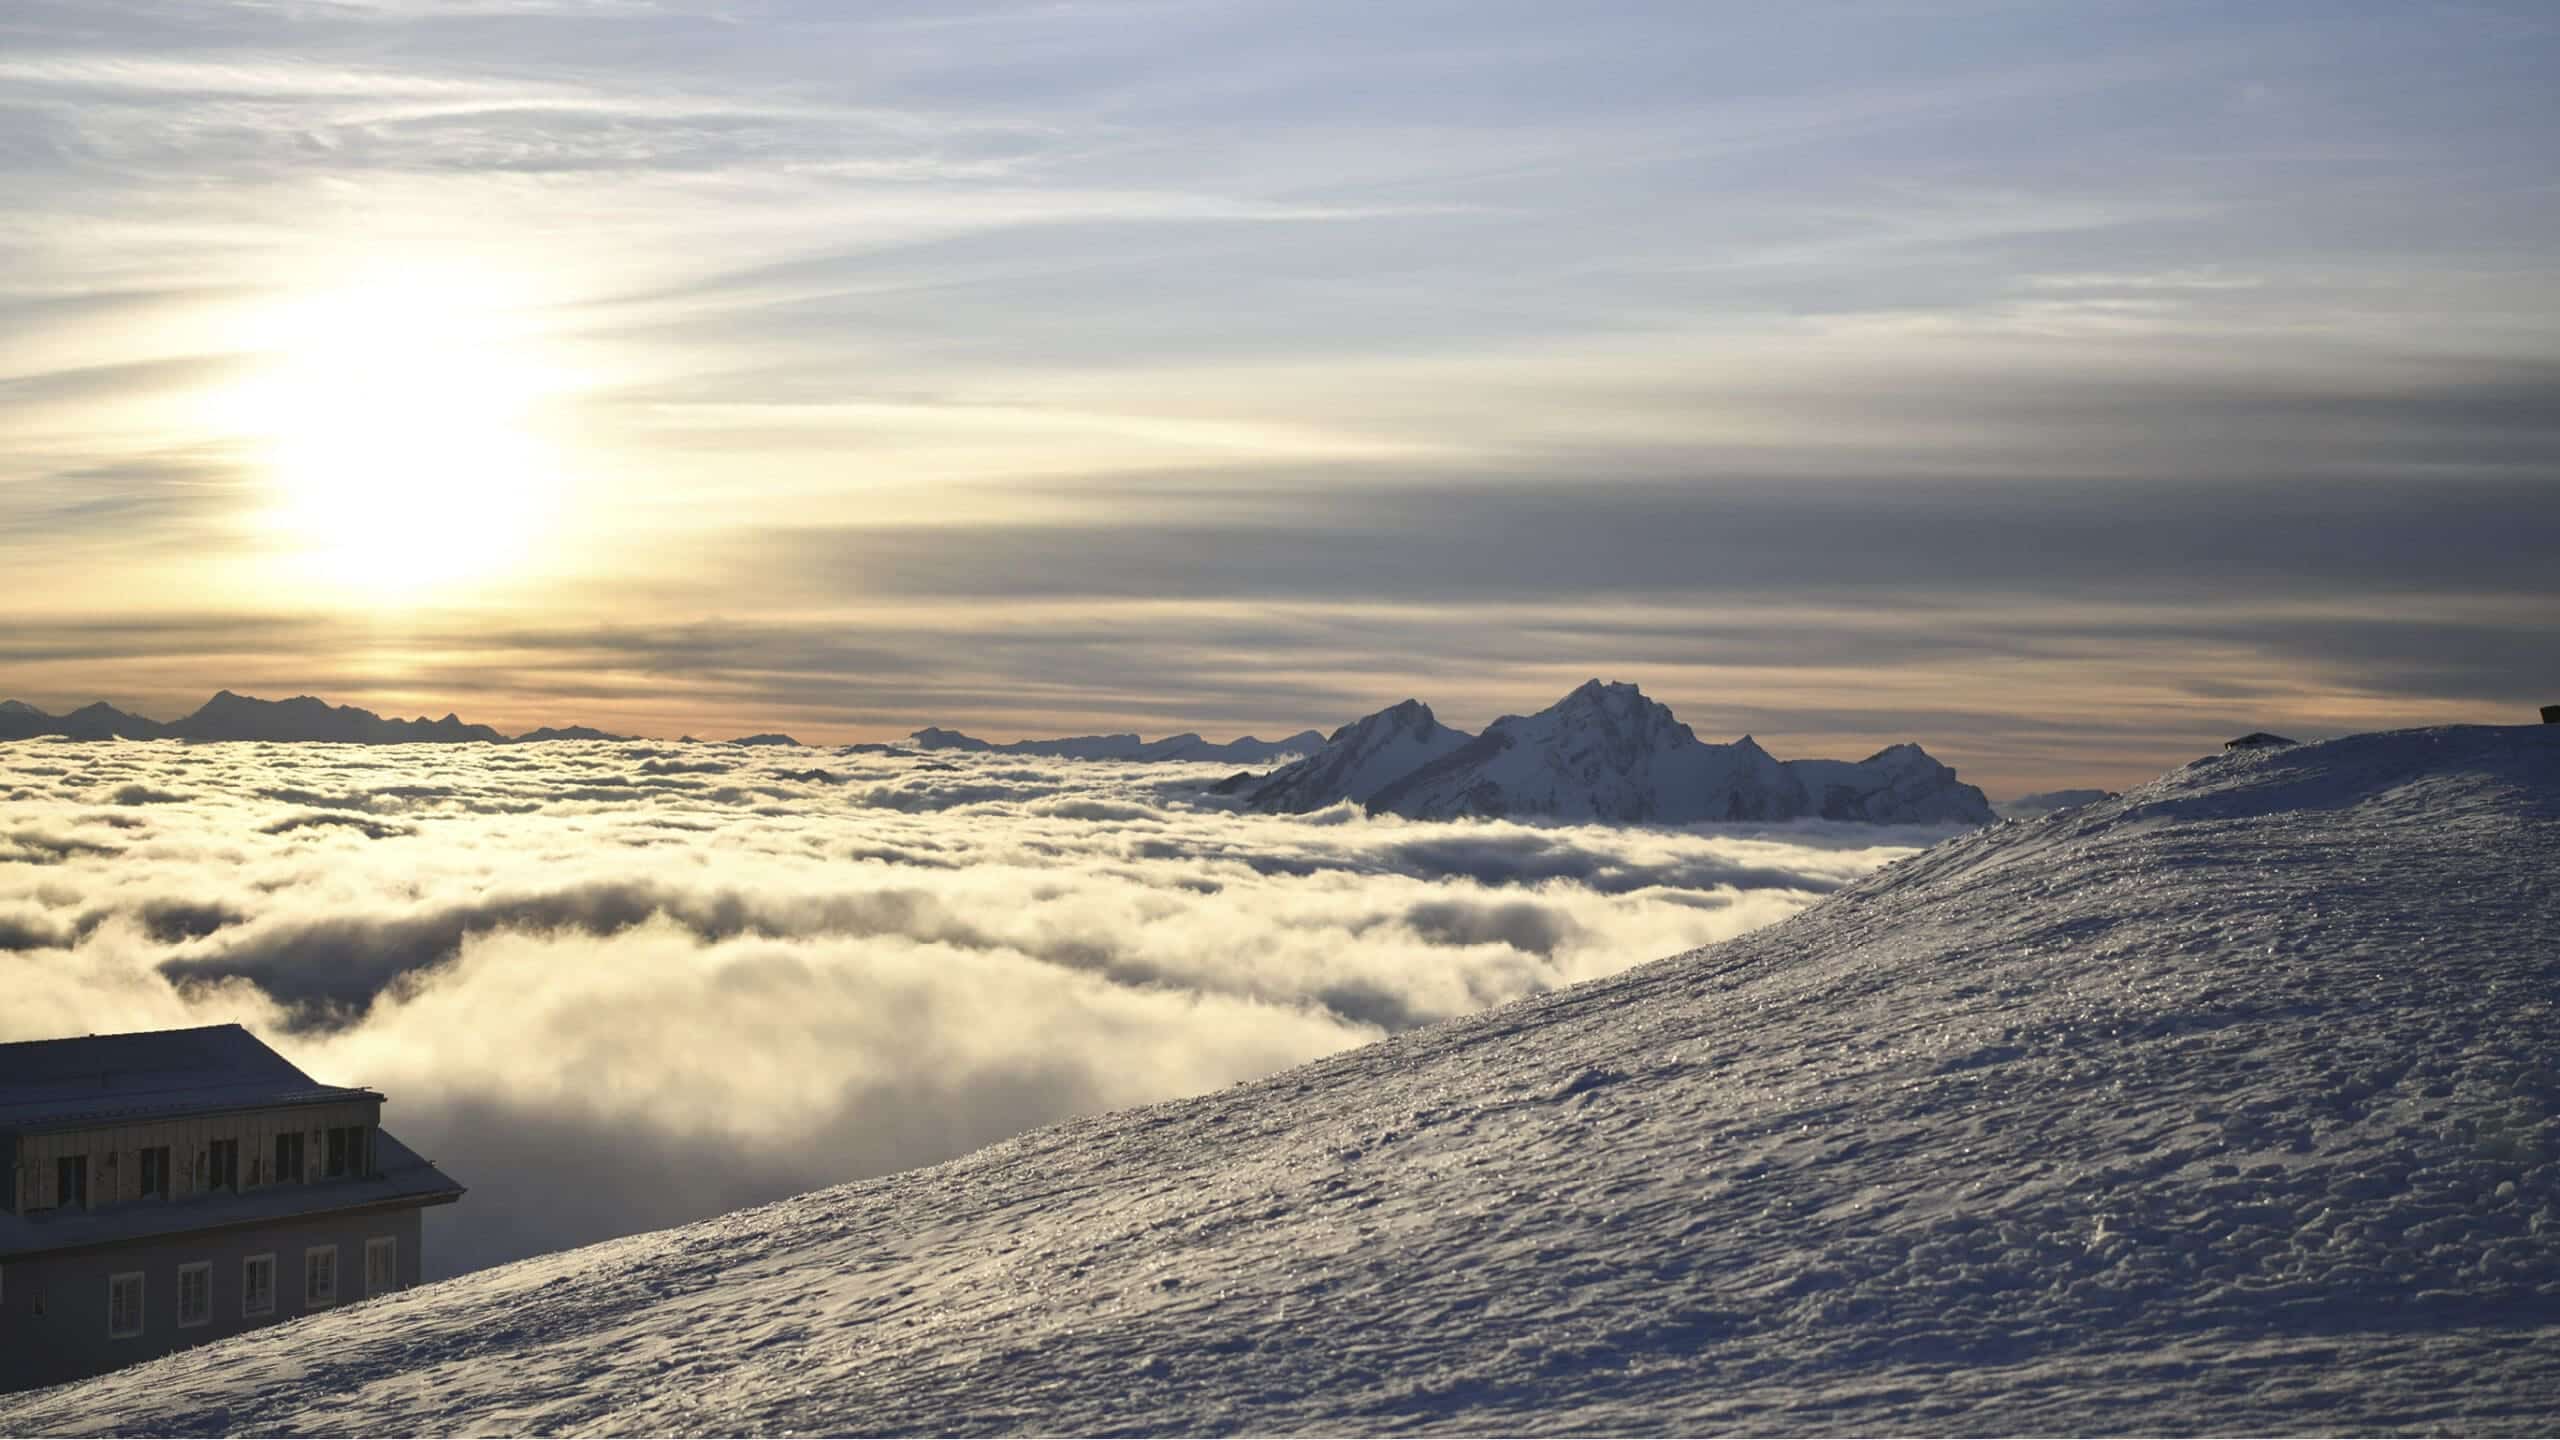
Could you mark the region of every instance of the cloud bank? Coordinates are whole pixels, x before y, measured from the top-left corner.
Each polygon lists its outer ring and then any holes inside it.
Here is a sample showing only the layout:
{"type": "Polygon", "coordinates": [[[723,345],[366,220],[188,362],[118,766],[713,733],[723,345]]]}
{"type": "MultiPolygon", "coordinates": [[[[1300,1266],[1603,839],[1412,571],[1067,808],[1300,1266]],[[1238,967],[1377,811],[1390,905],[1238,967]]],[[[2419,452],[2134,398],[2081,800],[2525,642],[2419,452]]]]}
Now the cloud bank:
{"type": "Polygon", "coordinates": [[[1813,825],[1681,830],[1412,823],[1338,810],[1291,818],[1239,815],[1205,789],[1224,769],[622,743],[380,748],[34,742],[0,748],[0,1039],[239,1020],[323,1079],[383,1088],[389,1125],[473,1188],[464,1205],[433,1215],[428,1264],[438,1274],[664,1224],[834,1181],[931,1163],[1043,1122],[1198,1092],[1766,924],[1934,838],[1935,831],[1813,825]]]}

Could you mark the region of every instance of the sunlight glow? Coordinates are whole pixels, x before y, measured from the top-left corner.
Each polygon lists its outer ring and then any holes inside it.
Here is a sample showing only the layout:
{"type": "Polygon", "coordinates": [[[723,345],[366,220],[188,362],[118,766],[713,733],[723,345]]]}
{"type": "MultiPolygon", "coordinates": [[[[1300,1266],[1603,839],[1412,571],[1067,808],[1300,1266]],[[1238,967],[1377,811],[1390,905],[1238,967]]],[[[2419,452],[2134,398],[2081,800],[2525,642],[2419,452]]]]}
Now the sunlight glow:
{"type": "Polygon", "coordinates": [[[235,420],[261,450],[273,502],[262,525],[290,556],[294,579],[383,605],[505,580],[529,563],[556,521],[566,491],[561,458],[537,428],[539,403],[563,378],[545,363],[539,339],[514,326],[494,287],[479,277],[406,273],[381,276],[285,305],[262,317],[260,345],[275,361],[239,398],[235,420]]]}

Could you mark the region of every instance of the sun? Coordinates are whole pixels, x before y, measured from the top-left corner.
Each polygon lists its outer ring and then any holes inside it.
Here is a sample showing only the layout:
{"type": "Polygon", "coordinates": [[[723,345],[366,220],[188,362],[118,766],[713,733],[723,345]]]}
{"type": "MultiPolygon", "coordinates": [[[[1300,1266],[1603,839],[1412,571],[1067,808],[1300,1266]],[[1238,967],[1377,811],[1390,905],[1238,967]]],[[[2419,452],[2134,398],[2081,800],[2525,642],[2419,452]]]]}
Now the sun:
{"type": "Polygon", "coordinates": [[[537,425],[541,403],[557,386],[534,337],[499,303],[493,288],[462,278],[411,273],[382,276],[279,306],[263,326],[270,363],[238,407],[267,482],[270,502],[261,520],[300,582],[379,603],[407,603],[507,580],[528,564],[555,518],[564,489],[559,457],[537,425]]]}

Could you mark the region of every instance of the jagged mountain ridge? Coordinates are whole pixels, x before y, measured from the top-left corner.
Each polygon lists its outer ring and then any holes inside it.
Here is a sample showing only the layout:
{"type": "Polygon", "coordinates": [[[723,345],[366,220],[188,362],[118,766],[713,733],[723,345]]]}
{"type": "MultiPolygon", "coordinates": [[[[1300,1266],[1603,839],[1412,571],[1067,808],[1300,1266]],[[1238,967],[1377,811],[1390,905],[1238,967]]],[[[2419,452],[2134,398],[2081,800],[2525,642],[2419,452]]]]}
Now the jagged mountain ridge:
{"type": "Polygon", "coordinates": [[[508,738],[492,727],[464,722],[453,712],[438,720],[387,718],[357,707],[332,705],[309,695],[274,702],[239,695],[226,689],[219,692],[197,711],[167,728],[173,738],[203,741],[239,740],[368,744],[503,742],[508,738]]]}
{"type": "Polygon", "coordinates": [[[1474,741],[1474,735],[1440,724],[1428,706],[1410,699],[1338,728],[1303,758],[1252,785],[1247,804],[1271,812],[1306,812],[1347,800],[1366,805],[1383,788],[1474,741]]]}
{"type": "Polygon", "coordinates": [[[164,723],[117,709],[99,701],[62,715],[54,715],[20,701],[0,701],[0,740],[53,736],[81,740],[161,738],[169,729],[164,723]]]}
{"type": "Polygon", "coordinates": [[[512,738],[490,726],[465,722],[452,712],[440,719],[387,717],[359,707],[335,705],[308,695],[268,701],[223,689],[189,715],[164,723],[98,702],[58,716],[16,700],[0,701],[0,740],[58,737],[77,740],[172,739],[201,742],[333,743],[366,745],[426,743],[539,743],[551,741],[619,741],[629,738],[583,726],[541,728],[512,738]]]}
{"type": "Polygon", "coordinates": [[[0,1398],[0,1433],[250,1433],[2549,1433],[2560,1424],[2560,1086],[2547,1045],[2560,919],[2560,727],[2422,730],[2204,757],[2118,799],[1958,836],[1744,937],[1195,1098],[1058,1124],[953,1161],[370,1300],[48,1392],[0,1398]]]}
{"type": "Polygon", "coordinates": [[[1983,795],[1915,744],[1894,745],[1859,762],[1823,760],[1778,761],[1748,736],[1726,745],[1708,743],[1633,685],[1592,680],[1535,715],[1501,717],[1478,736],[1440,726],[1427,707],[1409,699],[1337,731],[1322,750],[1240,789],[1248,806],[1268,811],[1302,813],[1349,801],[1372,811],[1415,819],[1533,817],[1580,821],[1671,824],[1811,818],[1884,823],[1989,823],[1995,818],[1983,795]]]}
{"type": "Polygon", "coordinates": [[[1073,759],[1142,762],[1188,762],[1266,765],[1281,756],[1307,754],[1325,742],[1323,736],[1312,729],[1271,742],[1249,735],[1226,742],[1212,742],[1191,731],[1148,742],[1136,733],[1124,733],[993,742],[950,729],[929,726],[910,733],[908,745],[922,751],[942,750],[1073,759]]]}
{"type": "MultiPolygon", "coordinates": [[[[630,738],[585,726],[543,727],[513,737],[449,714],[440,720],[388,718],[358,707],[333,705],[308,695],[273,702],[224,690],[182,719],[163,722],[97,702],[60,716],[18,700],[0,700],[0,740],[39,738],[228,741],[371,744],[432,743],[540,743],[554,741],[622,741],[630,738]]],[[[922,750],[944,749],[1046,757],[1158,762],[1173,761],[1259,765],[1315,750],[1324,740],[1314,729],[1269,742],[1250,735],[1217,743],[1190,732],[1148,741],[1133,733],[992,743],[956,731],[927,727],[910,736],[910,746],[922,750]]],[[[778,731],[739,737],[729,744],[798,746],[801,742],[778,731]]]]}
{"type": "Polygon", "coordinates": [[[1859,762],[1810,759],[1783,762],[1783,768],[1804,789],[1813,815],[1832,820],[1866,820],[1887,823],[1988,823],[1996,817],[1980,789],[1960,783],[1954,769],[1934,759],[1916,743],[1895,744],[1859,762]]]}

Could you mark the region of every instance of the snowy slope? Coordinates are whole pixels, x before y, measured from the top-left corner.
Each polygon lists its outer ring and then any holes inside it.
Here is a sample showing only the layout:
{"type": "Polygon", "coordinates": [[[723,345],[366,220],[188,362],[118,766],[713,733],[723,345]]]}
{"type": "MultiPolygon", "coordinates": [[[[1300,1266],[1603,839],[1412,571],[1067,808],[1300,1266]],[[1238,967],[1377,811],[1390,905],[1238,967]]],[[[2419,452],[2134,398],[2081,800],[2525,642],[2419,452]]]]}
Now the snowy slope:
{"type": "Polygon", "coordinates": [[[1427,705],[1410,698],[1337,729],[1320,749],[1264,778],[1251,789],[1247,804],[1267,812],[1303,813],[1346,802],[1365,803],[1383,787],[1468,743],[1474,737],[1439,723],[1427,705]]]}
{"type": "Polygon", "coordinates": [[[2431,1430],[2549,1432],[2560,1425],[2560,949],[2560,727],[2416,731],[2206,758],[2118,799],[1958,837],[1744,938],[1192,1100],[1073,1122],[927,1169],[471,1276],[36,1396],[0,1398],[0,1432],[1057,1431],[2217,1432],[2431,1430]]]}
{"type": "Polygon", "coordinates": [[[2094,788],[2074,788],[2026,794],[1994,806],[1995,811],[2004,818],[2030,818],[2103,800],[2115,798],[2115,792],[2094,788]]]}

